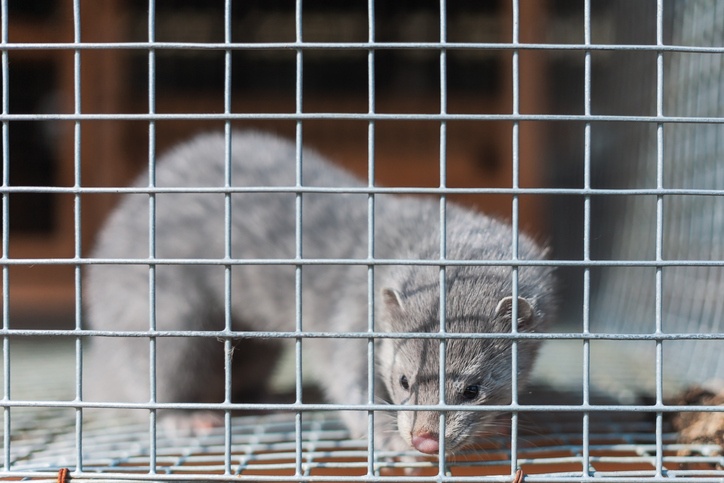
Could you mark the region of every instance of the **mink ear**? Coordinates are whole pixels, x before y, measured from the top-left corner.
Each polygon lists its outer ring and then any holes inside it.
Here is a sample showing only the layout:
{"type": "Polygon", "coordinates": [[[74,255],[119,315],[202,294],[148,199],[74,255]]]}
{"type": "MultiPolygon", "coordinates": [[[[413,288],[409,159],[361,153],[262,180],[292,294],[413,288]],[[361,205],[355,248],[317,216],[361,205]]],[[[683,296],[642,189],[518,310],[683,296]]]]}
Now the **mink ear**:
{"type": "Polygon", "coordinates": [[[382,296],[383,302],[388,311],[395,312],[403,312],[404,310],[403,295],[398,291],[392,288],[383,288],[382,291],[382,296]]]}
{"type": "Polygon", "coordinates": [[[390,288],[385,288],[381,290],[382,300],[382,307],[384,316],[383,316],[381,321],[385,330],[390,331],[395,331],[396,322],[402,319],[404,311],[404,296],[397,290],[390,288]]]}
{"type": "MultiPolygon", "coordinates": [[[[532,330],[534,319],[534,311],[529,301],[523,298],[519,297],[517,306],[518,330],[523,331],[532,330]]],[[[495,316],[510,319],[512,315],[513,298],[511,296],[507,296],[499,301],[495,311],[495,316]]]]}

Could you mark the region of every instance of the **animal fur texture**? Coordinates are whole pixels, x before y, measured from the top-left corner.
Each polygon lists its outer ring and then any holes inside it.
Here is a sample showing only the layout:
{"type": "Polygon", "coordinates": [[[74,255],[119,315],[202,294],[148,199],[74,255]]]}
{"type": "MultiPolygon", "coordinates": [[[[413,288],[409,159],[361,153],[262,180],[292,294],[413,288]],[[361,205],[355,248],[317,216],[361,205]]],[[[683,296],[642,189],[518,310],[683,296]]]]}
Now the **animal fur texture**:
{"type": "MultiPolygon", "coordinates": [[[[716,454],[720,455],[724,454],[724,389],[721,383],[712,382],[712,387],[693,386],[688,388],[674,400],[673,404],[685,406],[721,406],[722,411],[700,412],[686,412],[672,413],[671,418],[672,427],[678,432],[678,441],[684,446],[677,451],[677,455],[685,457],[693,455],[693,451],[689,445],[714,445],[720,447],[716,454]]],[[[713,466],[720,470],[724,469],[724,465],[721,461],[713,466]]],[[[682,463],[682,467],[688,468],[689,463],[682,463]]]]}
{"type": "MultiPolygon", "coordinates": [[[[234,331],[295,331],[297,303],[301,306],[302,330],[316,332],[367,332],[370,304],[368,276],[368,195],[364,193],[302,193],[299,244],[302,258],[352,260],[358,263],[304,265],[301,269],[301,300],[297,301],[295,259],[297,248],[297,194],[272,190],[296,186],[296,144],[270,134],[251,131],[231,135],[231,184],[235,187],[261,187],[265,189],[231,195],[230,260],[284,260],[288,263],[232,264],[229,307],[234,331]]],[[[223,193],[175,192],[155,195],[155,258],[179,262],[154,265],[155,302],[151,311],[149,264],[90,264],[85,281],[88,325],[95,330],[148,331],[152,315],[157,330],[216,331],[225,329],[225,266],[214,261],[225,259],[225,197],[223,193]]],[[[440,201],[428,198],[380,194],[374,195],[374,259],[412,262],[374,265],[373,297],[375,330],[394,333],[440,332],[440,201]]],[[[453,333],[511,333],[513,232],[509,225],[451,203],[446,204],[445,232],[446,260],[500,262],[500,266],[450,265],[444,269],[445,332],[453,333]]],[[[377,446],[386,449],[417,449],[425,453],[439,452],[439,411],[412,411],[414,404],[439,404],[440,341],[427,338],[386,338],[375,340],[377,393],[372,400],[412,406],[390,418],[378,417],[377,446]]],[[[445,402],[463,407],[446,413],[445,449],[451,453],[473,443],[491,425],[492,413],[463,410],[473,405],[506,404],[511,400],[511,341],[507,339],[458,339],[445,342],[445,402]]],[[[220,402],[224,400],[224,350],[218,338],[158,337],[156,343],[156,400],[162,402],[220,402]]],[[[148,337],[92,337],[86,357],[85,398],[92,401],[150,401],[148,337]]],[[[368,404],[368,339],[304,338],[302,344],[304,362],[331,403],[368,404]]],[[[155,185],[163,188],[224,187],[226,137],[220,134],[204,134],[175,147],[158,161],[155,185]]],[[[149,259],[149,194],[125,194],[101,230],[91,257],[103,259],[149,259]]],[[[237,341],[232,361],[231,402],[261,401],[283,342],[278,339],[237,341]]],[[[550,268],[525,265],[518,270],[517,329],[521,332],[540,331],[553,313],[553,279],[550,268]]],[[[302,150],[302,186],[363,188],[364,184],[308,148],[302,150]]],[[[540,341],[520,340],[517,345],[518,379],[522,386],[531,370],[540,341]]],[[[369,419],[365,411],[346,411],[341,414],[354,435],[365,436],[369,419]]],[[[524,260],[540,260],[545,254],[531,239],[520,233],[518,257],[524,260]]],[[[134,185],[148,186],[148,176],[142,176],[134,185]]]]}

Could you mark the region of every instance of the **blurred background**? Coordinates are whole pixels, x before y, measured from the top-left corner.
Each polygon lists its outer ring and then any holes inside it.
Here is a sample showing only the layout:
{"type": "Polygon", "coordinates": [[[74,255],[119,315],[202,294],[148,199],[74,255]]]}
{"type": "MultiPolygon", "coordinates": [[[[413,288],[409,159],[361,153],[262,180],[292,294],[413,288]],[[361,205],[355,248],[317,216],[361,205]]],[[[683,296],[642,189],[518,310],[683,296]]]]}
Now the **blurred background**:
{"type": "MultiPolygon", "coordinates": [[[[665,259],[720,260],[724,202],[721,194],[687,192],[665,197],[662,238],[656,236],[657,195],[597,194],[587,199],[581,194],[521,194],[519,227],[551,247],[554,260],[584,260],[585,206],[590,206],[590,257],[594,260],[656,260],[657,246],[665,259]]],[[[584,166],[584,122],[580,119],[544,119],[519,122],[520,187],[583,188],[588,168],[591,188],[657,188],[657,123],[647,119],[591,122],[590,168],[584,166]]],[[[81,50],[80,84],[82,113],[147,114],[152,93],[157,113],[222,113],[224,108],[224,52],[217,50],[162,48],[155,51],[155,91],[149,94],[149,54],[145,48],[99,48],[81,50]]],[[[441,106],[440,53],[439,49],[376,49],[374,56],[374,111],[390,114],[511,114],[513,107],[512,49],[447,49],[447,106],[441,106]]],[[[579,330],[587,312],[594,331],[653,332],[656,326],[656,267],[591,267],[590,312],[584,310],[584,266],[560,268],[562,311],[560,330],[579,330]]],[[[513,122],[462,119],[447,122],[447,187],[508,187],[512,186],[513,122]]],[[[591,114],[616,116],[655,116],[657,51],[633,48],[591,50],[591,114]]],[[[545,115],[584,115],[585,50],[581,47],[519,50],[520,113],[545,115]]],[[[74,186],[74,122],[53,120],[9,121],[9,184],[13,186],[74,186]]],[[[437,121],[389,120],[375,122],[375,183],[387,186],[439,187],[440,125],[437,121]]],[[[74,52],[69,49],[10,49],[8,96],[10,114],[74,113],[74,52]]],[[[303,55],[302,110],[306,113],[368,113],[368,51],[364,49],[307,49],[303,55]]],[[[74,252],[73,194],[38,192],[9,194],[10,258],[71,258],[74,252]]],[[[82,121],[81,186],[125,186],[148,165],[148,121],[105,119],[82,121]]],[[[231,65],[231,109],[233,113],[294,113],[296,104],[296,53],[292,48],[233,50],[231,65]]],[[[29,264],[9,267],[10,328],[72,328],[75,306],[74,265],[29,264]]],[[[662,298],[663,320],[669,331],[703,333],[722,331],[722,264],[702,267],[664,267],[662,298]]],[[[666,123],[663,159],[665,188],[723,190],[724,176],[719,165],[721,122],[666,123]]],[[[676,116],[722,116],[722,52],[716,51],[663,51],[665,113],[676,116]]],[[[591,43],[599,45],[656,45],[656,1],[591,0],[591,43]]],[[[579,46],[584,43],[584,0],[520,0],[520,42],[579,46]]],[[[224,42],[224,3],[202,0],[156,1],[155,41],[161,42],[224,42]]],[[[511,0],[458,0],[447,4],[447,42],[509,44],[514,31],[511,0]]],[[[81,2],[82,42],[148,42],[148,2],[144,0],[81,2]]],[[[71,0],[8,1],[8,42],[53,43],[74,41],[71,0]]],[[[369,39],[367,1],[304,0],[302,18],[304,42],[365,42],[369,39]]],[[[438,42],[440,38],[440,1],[427,0],[376,2],[374,39],[379,42],[438,42]]],[[[293,0],[247,0],[232,3],[232,41],[254,43],[293,42],[296,38],[293,0]]],[[[664,43],[721,48],[723,7],[712,0],[666,1],[662,19],[664,43]]],[[[367,176],[367,122],[363,120],[310,120],[303,122],[304,141],[361,176],[367,176]]],[[[87,255],[97,228],[118,198],[113,194],[82,194],[81,247],[87,255]]],[[[197,132],[223,128],[222,121],[190,120],[157,120],[155,153],[197,132]]],[[[502,218],[511,217],[511,195],[465,195],[451,198],[502,218]]],[[[256,127],[294,137],[294,120],[233,121],[234,128],[256,127]]],[[[703,378],[724,371],[717,340],[701,343],[709,357],[703,378]]],[[[649,380],[654,369],[653,344],[641,343],[627,353],[640,354],[649,380]]],[[[688,341],[672,341],[673,354],[692,354],[688,341]]],[[[688,364],[698,372],[703,364],[688,364]]]]}
{"type": "MultiPolygon", "coordinates": [[[[83,113],[133,114],[149,112],[149,59],[145,48],[99,49],[82,50],[80,87],[83,113]]],[[[156,113],[222,113],[224,106],[224,51],[161,49],[156,51],[155,104],[156,113]]],[[[511,187],[512,122],[449,122],[448,127],[447,176],[450,187],[511,187]]],[[[375,54],[375,110],[380,113],[440,113],[440,53],[434,49],[379,49],[375,54]]],[[[440,123],[430,121],[382,121],[375,124],[376,183],[389,186],[439,186],[440,123]]],[[[10,185],[15,186],[72,186],[74,182],[73,121],[19,121],[10,123],[10,185]]],[[[149,142],[147,121],[103,120],[82,122],[81,181],[83,186],[125,186],[148,165],[149,142]]],[[[72,113],[74,108],[73,50],[34,49],[9,51],[9,111],[13,114],[72,113]]],[[[73,195],[40,192],[10,195],[10,258],[72,258],[74,242],[73,195]]],[[[303,64],[303,112],[364,113],[368,111],[368,52],[363,49],[333,50],[305,50],[303,64]]],[[[449,50],[447,59],[448,113],[512,113],[512,71],[510,50],[449,50]]],[[[292,49],[237,50],[232,53],[232,113],[294,113],[295,105],[296,52],[292,49]]],[[[11,325],[30,323],[46,327],[72,319],[74,308],[74,266],[40,265],[10,267],[11,313],[15,316],[11,325]]],[[[223,1],[156,1],[155,39],[160,42],[223,42],[224,22],[223,1]]],[[[148,2],[144,0],[113,0],[81,3],[82,42],[146,42],[148,38],[148,2]]],[[[367,1],[337,2],[310,0],[303,3],[303,40],[310,42],[366,42],[368,38],[367,1]]],[[[73,42],[72,1],[8,2],[9,42],[73,42]]],[[[448,7],[448,42],[510,42],[512,17],[510,1],[453,1],[448,7]]],[[[433,1],[377,2],[375,40],[382,42],[437,42],[440,37],[439,2],[433,1]]],[[[232,37],[235,42],[293,42],[295,38],[294,1],[283,0],[232,2],[232,37]]],[[[361,176],[367,176],[367,121],[312,120],[304,123],[304,141],[361,176]]],[[[532,113],[553,112],[548,71],[557,60],[521,52],[521,111],[532,113]]],[[[521,127],[521,186],[550,186],[551,182],[542,124],[524,123],[521,127]]],[[[521,13],[522,40],[529,42],[550,41],[546,18],[569,19],[575,29],[583,27],[580,12],[569,11],[565,2],[527,2],[521,13]]],[[[186,120],[156,122],[156,153],[200,131],[223,129],[223,122],[186,120]]],[[[82,247],[86,254],[97,229],[117,197],[90,193],[82,197],[82,247]]],[[[523,197],[521,225],[544,241],[552,235],[544,198],[523,197]]],[[[503,217],[510,218],[511,196],[472,196],[461,200],[503,217]]],[[[233,123],[235,128],[254,126],[294,138],[295,121],[256,121],[233,123]]],[[[583,99],[579,92],[577,103],[580,112],[583,99]]]]}

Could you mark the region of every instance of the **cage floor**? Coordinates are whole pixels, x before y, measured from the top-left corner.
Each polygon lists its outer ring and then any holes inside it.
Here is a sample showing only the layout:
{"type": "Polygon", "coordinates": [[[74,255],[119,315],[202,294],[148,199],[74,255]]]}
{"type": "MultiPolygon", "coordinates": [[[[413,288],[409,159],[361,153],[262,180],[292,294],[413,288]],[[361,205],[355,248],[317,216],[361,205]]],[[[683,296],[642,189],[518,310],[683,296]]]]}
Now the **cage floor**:
{"type": "MultiPolygon", "coordinates": [[[[73,392],[74,356],[72,344],[34,341],[31,347],[24,343],[11,343],[11,400],[38,401],[37,406],[5,408],[3,461],[2,480],[57,481],[60,468],[69,468],[72,480],[117,481],[361,481],[424,477],[440,478],[440,467],[435,459],[413,461],[391,458],[389,454],[379,453],[369,462],[366,441],[352,440],[334,412],[288,413],[232,417],[228,434],[224,428],[217,428],[202,436],[192,437],[166,435],[160,428],[153,439],[148,425],[121,419],[110,420],[94,416],[92,411],[78,412],[73,408],[43,407],[42,401],[71,401],[73,392]]],[[[649,415],[619,413],[591,414],[586,433],[581,412],[538,414],[521,414],[515,461],[511,458],[511,437],[507,433],[490,437],[474,452],[457,455],[446,462],[442,470],[443,477],[467,481],[503,481],[511,479],[516,466],[525,471],[527,481],[579,481],[583,478],[610,481],[661,481],[685,477],[690,481],[723,481],[721,448],[704,445],[681,445],[676,443],[676,435],[664,428],[660,441],[662,453],[658,464],[655,422],[649,415]],[[583,476],[584,458],[588,461],[587,476],[583,476]]]]}

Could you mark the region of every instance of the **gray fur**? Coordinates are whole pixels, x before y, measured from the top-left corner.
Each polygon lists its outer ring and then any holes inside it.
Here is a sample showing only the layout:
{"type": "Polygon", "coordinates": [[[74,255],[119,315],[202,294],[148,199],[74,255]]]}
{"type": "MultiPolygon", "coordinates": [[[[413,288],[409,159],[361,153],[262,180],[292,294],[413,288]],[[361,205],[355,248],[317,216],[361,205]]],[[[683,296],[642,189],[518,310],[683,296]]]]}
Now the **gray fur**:
{"type": "MultiPolygon", "coordinates": [[[[302,322],[304,331],[366,331],[368,318],[367,267],[368,196],[364,194],[307,194],[302,195],[302,253],[304,258],[360,259],[361,265],[303,266],[302,271],[302,322]]],[[[212,265],[157,265],[156,270],[156,325],[159,330],[221,330],[224,326],[224,266],[212,265]]],[[[156,195],[156,257],[176,259],[224,257],[224,194],[176,193],[156,195]]],[[[448,267],[445,271],[447,332],[510,332],[510,299],[512,284],[511,267],[448,267]]],[[[433,266],[375,266],[375,318],[378,331],[439,331],[440,269],[433,266]]],[[[232,259],[292,259],[295,255],[295,193],[246,193],[232,195],[232,259]]],[[[157,338],[157,388],[159,401],[223,402],[223,344],[215,339],[157,338]]],[[[295,327],[295,266],[235,265],[231,273],[233,330],[293,331],[295,327]]],[[[447,342],[446,393],[449,403],[502,404],[510,400],[511,343],[504,340],[451,340],[447,342]],[[481,396],[474,401],[460,401],[460,389],[477,384],[481,396]]],[[[149,326],[149,269],[146,265],[89,265],[85,282],[88,324],[98,330],[147,330],[149,326]]],[[[439,220],[440,206],[437,200],[376,194],[374,248],[376,259],[440,259],[439,220]]],[[[85,395],[88,400],[149,402],[148,338],[94,337],[87,353],[85,395]]],[[[439,341],[386,339],[377,342],[379,397],[394,403],[438,403],[439,341]],[[400,387],[401,374],[410,381],[409,392],[400,387]]],[[[362,404],[368,402],[367,340],[305,339],[302,346],[306,364],[333,403],[362,404]]],[[[233,133],[232,186],[295,186],[295,145],[275,136],[257,132],[233,133]]],[[[447,258],[466,260],[510,260],[512,235],[510,226],[448,202],[446,209],[447,258]]],[[[204,134],[178,146],[159,160],[155,183],[160,187],[223,186],[225,141],[223,134],[204,134]]],[[[100,232],[92,256],[102,258],[144,258],[149,256],[148,194],[125,195],[100,232]]],[[[254,400],[263,391],[280,348],[280,340],[257,342],[239,341],[233,356],[233,402],[254,400]]],[[[546,267],[519,268],[519,331],[538,331],[553,314],[552,274],[546,267]]],[[[303,186],[358,187],[364,184],[307,148],[303,152],[303,186]]],[[[399,414],[400,437],[383,429],[378,435],[382,448],[399,449],[409,446],[416,431],[434,435],[439,425],[437,412],[405,412],[399,414]]],[[[468,445],[489,423],[488,412],[448,412],[446,442],[449,451],[468,445]]],[[[518,345],[519,377],[522,385],[530,371],[539,343],[522,340],[518,345]]],[[[545,255],[527,236],[519,235],[519,258],[538,259],[545,255]]],[[[367,413],[342,413],[356,436],[366,433],[367,413]]],[[[148,186],[147,177],[141,177],[135,185],[148,186]]]]}

